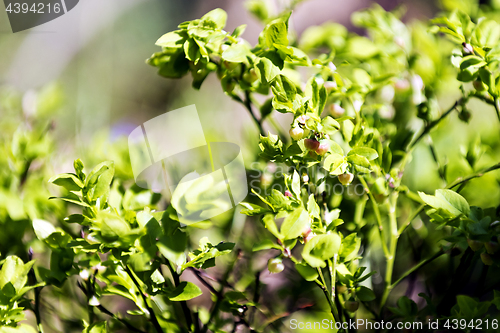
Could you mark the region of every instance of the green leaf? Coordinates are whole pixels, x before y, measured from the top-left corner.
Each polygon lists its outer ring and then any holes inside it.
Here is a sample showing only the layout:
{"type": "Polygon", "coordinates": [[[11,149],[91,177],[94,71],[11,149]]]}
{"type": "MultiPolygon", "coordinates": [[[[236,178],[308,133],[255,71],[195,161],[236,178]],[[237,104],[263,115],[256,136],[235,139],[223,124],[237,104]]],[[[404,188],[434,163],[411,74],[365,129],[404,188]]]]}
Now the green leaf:
{"type": "Polygon", "coordinates": [[[215,23],[217,28],[219,29],[223,29],[225,27],[227,19],[227,14],[223,9],[217,8],[213,10],[204,15],[201,19],[203,21],[211,21],[215,23]]]}
{"type": "Polygon", "coordinates": [[[43,241],[53,233],[56,232],[56,228],[49,222],[44,220],[38,219],[34,219],[33,222],[33,227],[36,235],[38,239],[43,241]]]}
{"type": "Polygon", "coordinates": [[[334,119],[330,116],[326,116],[328,117],[323,118],[322,123],[323,128],[326,133],[330,135],[332,135],[340,129],[340,124],[334,119]]]}
{"type": "Polygon", "coordinates": [[[63,174],[55,176],[49,179],[49,183],[50,182],[56,185],[63,187],[69,191],[79,191],[85,186],[82,182],[76,175],[66,173],[68,174],[63,174]]]}
{"type": "Polygon", "coordinates": [[[226,254],[230,253],[234,247],[235,243],[222,242],[214,246],[210,243],[206,237],[205,237],[200,240],[200,248],[194,251],[190,255],[191,261],[188,262],[182,265],[181,269],[184,270],[189,267],[204,268],[213,266],[213,259],[226,254]]]}
{"type": "Polygon", "coordinates": [[[170,234],[165,235],[159,238],[157,245],[160,252],[165,258],[173,263],[178,266],[182,266],[186,261],[186,257],[185,253],[187,245],[187,234],[179,229],[177,229],[170,234]]]}
{"type": "Polygon", "coordinates": [[[107,333],[108,331],[107,322],[103,321],[104,322],[98,322],[94,323],[88,327],[84,329],[82,333],[107,333]]]}
{"type": "Polygon", "coordinates": [[[352,138],[354,130],[354,125],[351,120],[347,119],[348,120],[343,121],[341,127],[342,133],[346,141],[346,142],[350,142],[352,138]]]}
{"type": "Polygon", "coordinates": [[[483,66],[487,64],[483,59],[477,56],[473,55],[469,55],[465,57],[464,57],[460,64],[460,69],[463,70],[472,67],[478,68],[483,66]]]}
{"type": "Polygon", "coordinates": [[[348,152],[348,156],[354,154],[359,155],[364,157],[369,161],[376,159],[380,155],[378,155],[377,151],[371,148],[365,147],[357,147],[348,152]]]}
{"type": "Polygon", "coordinates": [[[356,166],[361,166],[361,167],[369,169],[371,166],[371,165],[368,159],[364,156],[359,155],[355,154],[348,154],[347,159],[347,161],[351,163],[356,166]]]}
{"type": "Polygon", "coordinates": [[[184,52],[187,59],[191,61],[196,65],[201,57],[200,48],[196,42],[193,38],[191,38],[186,40],[183,46],[184,52]]]}
{"type": "Polygon", "coordinates": [[[268,239],[265,239],[255,244],[252,249],[253,252],[259,251],[263,250],[274,249],[280,250],[281,248],[280,246],[276,244],[272,241],[268,239]]]}
{"type": "Polygon", "coordinates": [[[287,28],[287,24],[284,22],[276,22],[270,24],[266,26],[263,32],[265,39],[266,46],[270,48],[275,48],[275,45],[279,45],[288,46],[288,41],[287,34],[288,36],[287,28]]]}
{"type": "Polygon", "coordinates": [[[0,270],[0,290],[4,289],[5,286],[10,283],[16,292],[18,292],[24,287],[27,282],[27,275],[34,263],[34,261],[31,261],[25,264],[19,257],[15,256],[8,256],[4,261],[0,270]]]}
{"type": "Polygon", "coordinates": [[[300,236],[303,232],[305,228],[309,226],[310,220],[308,213],[303,207],[299,207],[286,217],[283,222],[281,226],[280,232],[284,240],[294,239],[300,236]]]}
{"type": "Polygon", "coordinates": [[[270,212],[270,210],[266,208],[253,204],[245,202],[243,202],[239,204],[245,208],[240,211],[241,214],[244,214],[248,216],[253,216],[262,214],[270,212]]]}
{"type": "Polygon", "coordinates": [[[462,215],[468,216],[470,211],[470,207],[467,201],[462,196],[451,190],[445,189],[440,189],[435,191],[435,196],[428,195],[422,192],[418,192],[421,199],[428,205],[436,209],[441,209],[449,213],[452,217],[456,217],[462,215]]]}
{"type": "Polygon", "coordinates": [[[295,267],[301,276],[307,281],[315,281],[318,277],[318,271],[305,263],[297,263],[296,262],[295,267]]]}
{"type": "Polygon", "coordinates": [[[396,308],[390,307],[389,309],[394,313],[402,317],[409,317],[413,316],[417,314],[418,310],[417,304],[412,300],[405,296],[403,296],[399,298],[397,302],[398,308],[396,308]]]}
{"type": "Polygon", "coordinates": [[[255,70],[259,78],[260,82],[264,84],[268,84],[272,82],[277,75],[278,75],[280,71],[278,67],[272,63],[270,59],[264,58],[260,58],[258,62],[255,65],[255,70]]]}
{"type": "Polygon", "coordinates": [[[316,268],[319,267],[326,267],[325,261],[331,258],[338,253],[341,245],[341,240],[340,236],[334,233],[318,235],[314,237],[306,243],[303,249],[302,254],[303,259],[312,267],[316,268]]]}
{"type": "Polygon", "coordinates": [[[331,174],[336,175],[343,173],[343,171],[342,170],[338,170],[341,165],[345,162],[345,160],[344,156],[336,153],[332,153],[326,157],[323,164],[323,168],[324,168],[330,172],[331,174]]]}
{"type": "Polygon", "coordinates": [[[376,299],[376,297],[373,291],[370,289],[364,286],[359,286],[361,287],[356,288],[356,296],[363,302],[367,302],[372,301],[376,299]]]}
{"type": "Polygon", "coordinates": [[[276,238],[280,239],[283,237],[282,236],[278,230],[274,218],[273,214],[267,214],[263,217],[262,221],[264,224],[264,225],[276,238]]]}
{"type": "Polygon", "coordinates": [[[233,33],[230,35],[235,38],[236,38],[242,35],[246,29],[247,25],[245,24],[243,24],[234,29],[233,33]]]}
{"type": "Polygon", "coordinates": [[[247,62],[247,56],[251,56],[251,53],[249,49],[246,45],[242,44],[233,44],[223,51],[222,56],[221,54],[222,59],[230,62],[239,63],[247,62]]]}
{"type": "Polygon", "coordinates": [[[170,301],[185,301],[190,300],[199,296],[202,295],[201,289],[196,285],[194,283],[183,281],[173,290],[167,293],[167,296],[170,301]]]}
{"type": "Polygon", "coordinates": [[[185,34],[180,30],[176,30],[178,31],[173,31],[166,34],[165,34],[156,41],[156,45],[167,48],[180,48],[183,46],[185,39],[185,34]]]}
{"type": "Polygon", "coordinates": [[[358,256],[358,252],[360,248],[361,242],[361,241],[358,237],[357,238],[355,233],[351,233],[346,237],[342,240],[341,246],[340,248],[339,257],[344,258],[343,262],[347,262],[353,259],[358,256]]]}
{"type": "Polygon", "coordinates": [[[319,220],[320,218],[320,209],[314,197],[314,194],[311,194],[309,197],[307,204],[307,209],[311,218],[315,218],[319,220]]]}
{"type": "Polygon", "coordinates": [[[300,177],[297,171],[295,170],[294,170],[292,178],[292,187],[291,185],[292,191],[296,197],[300,197],[301,193],[300,184],[300,177]]]}

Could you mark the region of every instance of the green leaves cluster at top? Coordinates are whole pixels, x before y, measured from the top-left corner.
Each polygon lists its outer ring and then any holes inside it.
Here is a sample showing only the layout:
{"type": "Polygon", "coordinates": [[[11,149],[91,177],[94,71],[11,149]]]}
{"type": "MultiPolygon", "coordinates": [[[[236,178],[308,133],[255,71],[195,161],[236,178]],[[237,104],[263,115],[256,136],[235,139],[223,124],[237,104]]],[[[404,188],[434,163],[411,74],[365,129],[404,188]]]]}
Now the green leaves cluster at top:
{"type": "Polygon", "coordinates": [[[436,25],[432,27],[432,32],[439,32],[443,33],[447,36],[455,43],[460,44],[461,47],[454,50],[451,59],[452,63],[459,71],[457,78],[459,81],[466,82],[477,80],[475,87],[481,93],[486,90],[492,98],[497,98],[500,90],[500,73],[498,73],[500,57],[500,48],[499,44],[500,36],[500,24],[493,19],[481,18],[476,22],[473,22],[467,14],[461,11],[454,11],[450,16],[437,18],[431,21],[436,25]]]}

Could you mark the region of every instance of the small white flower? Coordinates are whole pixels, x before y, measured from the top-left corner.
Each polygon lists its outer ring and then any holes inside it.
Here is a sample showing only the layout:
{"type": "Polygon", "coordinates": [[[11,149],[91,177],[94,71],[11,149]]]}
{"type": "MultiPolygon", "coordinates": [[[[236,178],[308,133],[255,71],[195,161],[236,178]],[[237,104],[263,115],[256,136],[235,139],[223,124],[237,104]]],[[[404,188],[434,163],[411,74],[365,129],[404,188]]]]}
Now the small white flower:
{"type": "Polygon", "coordinates": [[[359,100],[355,100],[354,102],[353,100],[353,106],[356,112],[359,112],[361,108],[362,104],[363,106],[363,101],[359,100]]]}
{"type": "Polygon", "coordinates": [[[98,273],[102,274],[106,271],[107,267],[100,264],[98,264],[93,267],[93,270],[97,270],[98,273]]]}
{"type": "Polygon", "coordinates": [[[100,303],[97,297],[96,296],[92,296],[92,298],[90,299],[88,304],[91,306],[99,306],[100,304],[100,303]]]}
{"type": "Polygon", "coordinates": [[[81,278],[85,281],[87,281],[89,279],[90,275],[89,271],[87,269],[83,269],[85,270],[82,270],[79,274],[81,278]]]}
{"type": "Polygon", "coordinates": [[[334,81],[326,81],[324,84],[324,86],[327,91],[331,91],[333,89],[337,88],[337,83],[334,81]]]}

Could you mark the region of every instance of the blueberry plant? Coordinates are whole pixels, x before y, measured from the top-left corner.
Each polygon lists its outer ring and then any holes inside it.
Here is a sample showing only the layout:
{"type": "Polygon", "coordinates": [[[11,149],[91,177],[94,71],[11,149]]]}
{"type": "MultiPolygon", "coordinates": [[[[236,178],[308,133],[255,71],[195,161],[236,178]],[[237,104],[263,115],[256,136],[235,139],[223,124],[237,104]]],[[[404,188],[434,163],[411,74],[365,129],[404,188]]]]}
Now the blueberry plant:
{"type": "Polygon", "coordinates": [[[186,225],[178,221],[176,203],[135,185],[125,160],[118,158],[87,169],[80,159],[74,161],[74,171],[50,177],[49,182],[60,187],[57,197],[47,200],[41,167],[31,168],[33,161],[43,161],[50,136],[31,125],[29,131],[17,132],[0,160],[9,173],[1,173],[1,209],[0,332],[57,332],[49,316],[62,316],[63,331],[104,332],[260,332],[287,331],[287,319],[297,312],[322,313],[336,324],[360,318],[381,322],[424,322],[440,319],[440,329],[498,331],[500,307],[500,208],[499,203],[500,135],[500,13],[497,2],[479,7],[466,1],[443,2],[443,12],[429,22],[402,23],[403,9],[388,12],[377,5],[353,14],[352,22],[364,32],[358,35],[333,22],[308,28],[299,38],[292,28],[292,10],[272,14],[261,0],[247,1],[248,8],[264,25],[256,46],[242,39],[246,25],[225,32],[227,14],[218,8],[198,19],[181,23],[176,30],[161,36],[156,43],[162,49],[146,61],[167,78],[176,79],[191,74],[193,87],[198,90],[213,71],[227,96],[247,109],[260,135],[255,160],[258,170],[248,170],[249,177],[260,180],[233,216],[213,219],[212,223],[186,225]],[[466,128],[476,117],[491,119],[464,147],[449,142],[439,148],[438,141],[454,134],[452,124],[466,128]],[[199,227],[217,229],[226,241],[210,239],[212,234],[194,241],[199,227]],[[47,306],[43,299],[58,300],[73,312],[71,317],[47,306]],[[261,279],[268,274],[283,287],[274,293],[261,279]],[[414,174],[433,179],[430,189],[412,180],[414,174]],[[245,231],[234,237],[235,225],[245,216],[245,231]],[[24,322],[26,312],[34,313],[35,329],[24,322]],[[289,128],[283,128],[277,118],[289,114],[289,128]],[[485,177],[491,185],[485,190],[476,184],[485,177]],[[14,193],[26,193],[22,203],[14,193]],[[489,326],[479,326],[478,320],[488,320],[489,326]],[[204,303],[195,300],[209,294],[204,303]],[[459,156],[448,162],[447,154],[459,156]],[[39,189],[25,190],[30,183],[39,189]],[[36,238],[29,237],[31,224],[36,238]]]}

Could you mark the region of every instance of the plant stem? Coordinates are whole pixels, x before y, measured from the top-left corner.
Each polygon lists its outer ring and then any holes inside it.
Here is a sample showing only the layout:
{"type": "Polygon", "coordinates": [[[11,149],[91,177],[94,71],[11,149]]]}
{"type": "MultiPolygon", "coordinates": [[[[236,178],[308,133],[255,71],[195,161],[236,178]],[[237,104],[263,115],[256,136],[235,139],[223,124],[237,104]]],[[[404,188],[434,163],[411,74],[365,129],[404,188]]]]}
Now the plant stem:
{"type": "Polygon", "coordinates": [[[209,292],[215,293],[213,294],[218,294],[218,291],[208,282],[202,277],[198,269],[197,269],[193,267],[188,267],[188,269],[192,271],[200,282],[206,287],[211,291],[209,292]]]}
{"type": "Polygon", "coordinates": [[[340,319],[339,314],[337,308],[334,302],[332,301],[333,299],[327,289],[327,285],[322,272],[321,268],[317,268],[318,274],[319,274],[322,285],[322,287],[321,288],[330,306],[331,312],[335,321],[336,322],[340,322],[340,319]]]}
{"type": "Polygon", "coordinates": [[[439,251],[431,257],[424,260],[419,263],[415,266],[403,273],[399,279],[392,283],[391,288],[391,290],[403,280],[408,276],[422,267],[426,265],[439,257],[445,253],[445,251],[441,249],[440,251],[439,251]]]}
{"type": "Polygon", "coordinates": [[[133,273],[128,266],[129,265],[123,264],[123,266],[125,270],[132,280],[135,285],[139,291],[144,302],[145,306],[148,311],[150,315],[150,319],[157,333],[163,333],[163,331],[159,323],[154,311],[148,303],[147,298],[138,282],[133,273]]]}
{"type": "MultiPolygon", "coordinates": [[[[187,305],[186,301],[180,301],[180,303],[185,319],[188,330],[191,330],[191,328],[193,324],[191,313],[187,305]]],[[[175,287],[179,286],[180,282],[179,273],[178,275],[174,268],[168,260],[168,265],[167,265],[170,271],[174,281],[174,285],[175,287]]]]}
{"type": "Polygon", "coordinates": [[[382,311],[384,307],[390,292],[392,289],[392,277],[395,258],[397,248],[397,244],[399,237],[397,222],[396,209],[398,197],[398,192],[393,192],[389,198],[389,208],[390,234],[390,242],[389,255],[386,261],[385,286],[384,292],[382,296],[380,307],[380,311],[382,311]]]}
{"type": "Polygon", "coordinates": [[[384,254],[386,258],[389,256],[389,251],[385,242],[384,231],[380,211],[378,206],[365,180],[361,175],[359,179],[361,183],[365,189],[369,197],[372,204],[372,205],[378,226],[379,233],[383,250],[384,254]]]}
{"type": "Polygon", "coordinates": [[[447,189],[452,189],[452,188],[467,182],[475,178],[478,178],[489,172],[500,169],[500,163],[497,163],[492,166],[482,169],[475,173],[470,175],[463,178],[461,177],[456,180],[447,186],[447,189]]]}
{"type": "Polygon", "coordinates": [[[241,99],[238,95],[233,95],[231,96],[232,98],[240,103],[245,106],[251,117],[257,126],[261,135],[264,136],[265,134],[262,123],[262,122],[263,121],[258,119],[253,111],[251,100],[250,93],[249,91],[245,91],[245,100],[241,99]]]}
{"type": "Polygon", "coordinates": [[[495,98],[494,101],[494,106],[498,120],[500,121],[500,102],[498,98],[495,98]]]}
{"type": "Polygon", "coordinates": [[[334,254],[333,264],[331,260],[328,260],[328,264],[331,281],[331,297],[333,303],[335,300],[335,296],[336,272],[336,267],[338,254],[334,254]]]}
{"type": "MultiPolygon", "coordinates": [[[[457,179],[446,187],[446,189],[452,189],[457,186],[462,185],[473,179],[482,177],[484,174],[500,169],[500,162],[489,167],[484,168],[475,173],[465,177],[461,177],[457,179]]],[[[425,205],[421,205],[413,214],[409,216],[405,223],[402,225],[398,232],[400,236],[410,224],[422,211],[425,207],[425,205]]]]}
{"type": "Polygon", "coordinates": [[[240,254],[241,250],[237,250],[236,253],[235,259],[231,261],[221,281],[221,285],[216,295],[215,293],[216,299],[216,300],[211,310],[208,322],[204,325],[201,331],[202,333],[206,333],[208,331],[208,327],[209,325],[214,319],[217,315],[224,296],[224,292],[225,282],[228,278],[233,269],[234,266],[237,260],[240,256],[240,254]]]}
{"type": "Polygon", "coordinates": [[[469,246],[460,259],[460,263],[456,270],[454,274],[455,277],[449,287],[445,295],[438,305],[437,308],[437,313],[439,314],[448,315],[455,300],[455,296],[461,292],[460,286],[466,286],[465,279],[467,278],[466,274],[474,256],[474,253],[469,246]]]}
{"type": "MultiPolygon", "coordinates": [[[[134,326],[126,321],[125,319],[119,317],[106,308],[101,304],[96,307],[101,311],[101,312],[109,316],[110,316],[120,322],[130,330],[134,332],[141,333],[146,333],[146,332],[139,329],[134,326]]],[[[77,285],[82,292],[86,295],[88,294],[87,289],[79,282],[78,281],[77,285]]]]}
{"type": "Polygon", "coordinates": [[[130,331],[140,333],[146,333],[146,332],[139,329],[129,323],[125,320],[119,317],[110,311],[102,305],[100,305],[96,307],[103,313],[113,318],[121,323],[129,329],[130,331]]]}
{"type": "Polygon", "coordinates": [[[445,118],[453,111],[455,110],[458,105],[462,103],[463,99],[461,98],[452,105],[454,106],[451,107],[437,119],[431,122],[426,125],[423,131],[410,145],[408,151],[411,151],[418,142],[435,127],[445,118]]]}

